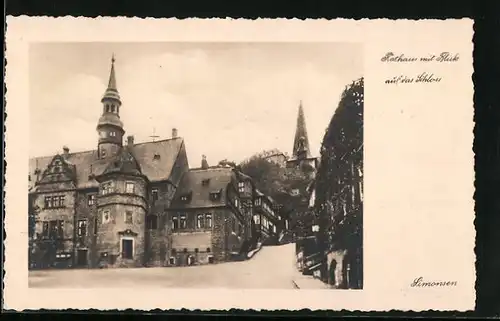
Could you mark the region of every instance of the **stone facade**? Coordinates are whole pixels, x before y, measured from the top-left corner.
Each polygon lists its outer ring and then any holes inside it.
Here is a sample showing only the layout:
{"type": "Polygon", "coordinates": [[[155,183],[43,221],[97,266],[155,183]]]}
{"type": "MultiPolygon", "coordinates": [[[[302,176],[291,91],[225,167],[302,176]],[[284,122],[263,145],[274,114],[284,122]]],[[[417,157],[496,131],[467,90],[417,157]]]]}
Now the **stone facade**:
{"type": "Polygon", "coordinates": [[[251,226],[253,211],[254,186],[250,179],[232,168],[225,166],[209,167],[205,158],[201,168],[189,169],[184,140],[177,136],[177,129],[172,130],[172,139],[136,144],[132,135],[127,137],[127,143],[123,144],[124,128],[120,116],[122,104],[116,85],[114,60],[113,58],[108,87],[102,99],[102,113],[96,128],[98,135],[96,150],[72,153],[64,146],[62,154],[29,159],[30,267],[52,267],[105,268],[151,266],[179,266],[223,262],[234,258],[248,250],[253,235],[251,226]]]}

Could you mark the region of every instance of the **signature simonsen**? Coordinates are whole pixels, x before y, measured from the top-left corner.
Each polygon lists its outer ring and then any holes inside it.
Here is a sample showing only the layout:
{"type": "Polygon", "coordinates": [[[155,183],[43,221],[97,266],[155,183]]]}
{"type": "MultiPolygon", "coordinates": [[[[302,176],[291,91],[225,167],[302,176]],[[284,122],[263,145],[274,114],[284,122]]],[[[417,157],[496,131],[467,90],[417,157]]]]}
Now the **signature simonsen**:
{"type": "Polygon", "coordinates": [[[409,285],[412,287],[442,287],[457,286],[458,281],[428,281],[423,279],[423,277],[418,277],[409,285]]]}

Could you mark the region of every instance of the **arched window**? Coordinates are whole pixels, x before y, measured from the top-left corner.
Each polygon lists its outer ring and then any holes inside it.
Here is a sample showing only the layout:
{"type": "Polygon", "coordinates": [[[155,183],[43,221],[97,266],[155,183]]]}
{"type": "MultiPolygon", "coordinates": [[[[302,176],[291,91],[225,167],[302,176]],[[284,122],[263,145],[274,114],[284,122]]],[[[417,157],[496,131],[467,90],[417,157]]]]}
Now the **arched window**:
{"type": "Polygon", "coordinates": [[[115,111],[115,106],[113,103],[111,106],[111,112],[114,113],[115,111]]]}
{"type": "Polygon", "coordinates": [[[105,112],[109,112],[110,111],[110,107],[109,104],[106,104],[105,107],[105,112]]]}

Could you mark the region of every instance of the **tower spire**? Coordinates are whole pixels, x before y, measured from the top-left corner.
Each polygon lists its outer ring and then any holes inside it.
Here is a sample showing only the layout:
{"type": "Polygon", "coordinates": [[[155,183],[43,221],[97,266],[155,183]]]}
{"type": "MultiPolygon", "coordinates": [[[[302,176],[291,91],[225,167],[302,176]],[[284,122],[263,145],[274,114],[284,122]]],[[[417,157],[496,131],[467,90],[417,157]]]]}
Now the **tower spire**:
{"type": "Polygon", "coordinates": [[[111,60],[111,66],[108,84],[108,86],[103,97],[103,100],[107,98],[114,99],[120,101],[120,97],[118,92],[116,83],[115,66],[115,56],[113,52],[111,60]]]}
{"type": "Polygon", "coordinates": [[[98,154],[100,158],[116,155],[122,146],[124,132],[123,123],[120,119],[121,100],[116,86],[115,63],[114,53],[111,58],[111,67],[109,77],[108,85],[104,94],[101,100],[102,106],[102,112],[97,125],[97,130],[99,135],[98,146],[98,154]]]}
{"type": "Polygon", "coordinates": [[[309,148],[309,142],[306,128],[305,119],[302,102],[302,99],[299,104],[298,114],[296,128],[293,149],[293,156],[296,158],[301,158],[305,157],[310,158],[311,156],[309,148]]]}

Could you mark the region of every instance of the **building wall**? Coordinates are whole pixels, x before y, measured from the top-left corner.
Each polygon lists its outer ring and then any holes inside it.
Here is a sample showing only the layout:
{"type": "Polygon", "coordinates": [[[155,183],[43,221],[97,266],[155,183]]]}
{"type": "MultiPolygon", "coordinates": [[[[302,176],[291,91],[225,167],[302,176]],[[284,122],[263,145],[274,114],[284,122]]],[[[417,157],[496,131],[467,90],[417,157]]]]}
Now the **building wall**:
{"type": "Polygon", "coordinates": [[[76,195],[75,210],[75,265],[78,265],[77,259],[78,251],[87,249],[87,266],[91,267],[97,264],[96,248],[95,221],[97,213],[97,198],[98,190],[96,189],[90,190],[78,191],[76,195]],[[78,222],[83,219],[87,225],[86,234],[82,237],[78,237],[78,222]],[[94,195],[94,201],[93,205],[89,205],[88,200],[88,195],[94,195]]]}
{"type": "Polygon", "coordinates": [[[176,261],[175,265],[185,265],[184,259],[189,255],[193,255],[195,259],[195,264],[203,264],[208,263],[208,258],[213,257],[214,263],[226,261],[229,259],[229,250],[239,248],[241,242],[235,242],[230,236],[232,229],[232,222],[237,220],[229,208],[201,208],[195,209],[175,211],[169,212],[169,221],[167,233],[169,234],[169,241],[170,245],[168,251],[170,257],[175,257],[176,261]],[[172,230],[172,217],[175,215],[185,215],[186,219],[186,228],[182,229],[172,230]],[[212,226],[199,229],[197,226],[197,216],[208,214],[212,215],[212,226]]]}
{"type": "Polygon", "coordinates": [[[148,189],[148,195],[149,215],[156,215],[157,219],[157,229],[148,229],[146,226],[146,240],[145,249],[147,257],[147,266],[163,266],[167,264],[169,243],[169,220],[166,209],[170,207],[171,202],[176,190],[176,187],[168,181],[151,183],[148,189]],[[157,199],[154,201],[153,194],[153,190],[157,190],[157,199]]]}

